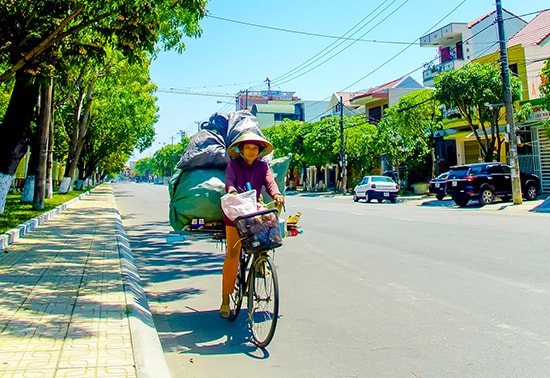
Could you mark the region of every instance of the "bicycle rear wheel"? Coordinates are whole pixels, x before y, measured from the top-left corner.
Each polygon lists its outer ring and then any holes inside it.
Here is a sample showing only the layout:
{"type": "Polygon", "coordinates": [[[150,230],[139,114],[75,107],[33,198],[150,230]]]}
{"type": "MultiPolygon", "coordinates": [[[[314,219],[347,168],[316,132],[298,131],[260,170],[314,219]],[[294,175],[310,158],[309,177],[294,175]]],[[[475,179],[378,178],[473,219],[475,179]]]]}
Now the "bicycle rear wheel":
{"type": "Polygon", "coordinates": [[[249,325],[253,338],[253,342],[260,347],[265,347],[270,343],[273,338],[278,318],[279,303],[278,280],[275,268],[271,258],[266,253],[253,262],[250,274],[251,283],[249,288],[248,297],[248,309],[249,325]]]}
{"type": "Polygon", "coordinates": [[[240,255],[238,270],[233,293],[230,296],[230,313],[229,320],[235,320],[238,316],[240,312],[242,305],[244,293],[245,281],[245,277],[246,269],[250,258],[241,248],[241,257],[240,255]]]}

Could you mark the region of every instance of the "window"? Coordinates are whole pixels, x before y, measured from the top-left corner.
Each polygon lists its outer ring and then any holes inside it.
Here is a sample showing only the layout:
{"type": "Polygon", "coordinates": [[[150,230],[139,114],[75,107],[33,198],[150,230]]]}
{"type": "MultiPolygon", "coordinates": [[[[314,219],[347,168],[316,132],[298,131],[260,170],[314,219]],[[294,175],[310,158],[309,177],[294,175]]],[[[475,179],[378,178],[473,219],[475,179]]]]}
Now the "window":
{"type": "Polygon", "coordinates": [[[516,62],[515,64],[513,64],[509,65],[509,69],[512,73],[514,76],[518,77],[518,66],[516,62]]]}
{"type": "Polygon", "coordinates": [[[371,122],[375,123],[379,122],[382,116],[382,108],[380,107],[373,107],[375,108],[368,109],[368,117],[367,122],[371,122]]]}
{"type": "Polygon", "coordinates": [[[483,171],[486,167],[482,165],[483,166],[472,166],[470,169],[470,174],[475,175],[473,174],[477,174],[483,171]]]}
{"type": "Polygon", "coordinates": [[[487,166],[487,173],[492,174],[500,174],[502,173],[502,169],[500,165],[495,165],[491,166],[487,166]]]}
{"type": "Polygon", "coordinates": [[[392,182],[391,178],[384,176],[376,176],[372,178],[373,182],[387,182],[391,183],[392,182]]]}

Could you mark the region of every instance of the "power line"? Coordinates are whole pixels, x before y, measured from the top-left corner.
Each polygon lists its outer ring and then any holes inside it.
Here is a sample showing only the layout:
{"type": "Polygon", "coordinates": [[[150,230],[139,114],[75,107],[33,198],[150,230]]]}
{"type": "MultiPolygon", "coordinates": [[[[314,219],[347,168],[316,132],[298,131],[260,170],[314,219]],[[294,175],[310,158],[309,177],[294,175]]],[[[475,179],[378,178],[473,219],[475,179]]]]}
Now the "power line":
{"type": "Polygon", "coordinates": [[[155,91],[159,92],[179,94],[190,95],[208,96],[219,97],[228,97],[235,98],[239,94],[231,93],[213,92],[194,90],[188,89],[166,88],[160,88],[155,91]]]}
{"type": "Polygon", "coordinates": [[[355,39],[356,38],[337,36],[317,33],[302,31],[288,29],[277,27],[263,25],[242,21],[221,17],[208,14],[207,17],[223,21],[245,25],[260,28],[296,34],[318,37],[341,40],[343,39],[346,40],[358,42],[376,43],[387,44],[407,44],[407,42],[399,41],[378,40],[370,39],[361,39],[363,38],[355,39]]]}
{"type": "MultiPolygon", "coordinates": [[[[300,74],[296,74],[292,77],[285,80],[280,83],[278,83],[279,85],[287,83],[312,71],[337,56],[344,51],[356,43],[357,42],[352,42],[333,54],[327,57],[325,55],[324,59],[306,71],[300,74]]],[[[361,36],[364,36],[369,33],[385,21],[396,12],[403,7],[408,0],[405,1],[371,28],[361,36]]],[[[389,8],[395,1],[394,1],[375,16],[377,17],[389,8]]],[[[339,45],[343,44],[346,41],[340,41],[339,45]]],[[[320,60],[317,60],[308,65],[314,64],[320,60]]],[[[335,49],[334,47],[331,51],[335,49]]]]}
{"type": "MultiPolygon", "coordinates": [[[[354,35],[360,30],[364,28],[370,21],[365,24],[366,25],[360,26],[360,25],[373,14],[389,0],[386,0],[382,3],[369,14],[342,35],[338,40],[333,42],[319,52],[286,73],[275,78],[274,81],[278,82],[283,80],[287,78],[297,72],[309,66],[311,61],[315,62],[319,56],[321,56],[328,50],[332,51],[333,50],[332,46],[336,45],[338,46],[348,40],[346,36],[350,33],[354,35]],[[351,33],[356,27],[360,29],[352,33],[351,33]]],[[[373,16],[373,20],[380,14],[379,12],[378,15],[373,16]]],[[[390,5],[396,1],[394,0],[390,5]]]]}
{"type": "MultiPolygon", "coordinates": [[[[415,39],[415,41],[411,43],[388,60],[380,65],[372,71],[368,73],[368,74],[357,80],[340,91],[344,91],[347,89],[363,80],[377,71],[385,65],[396,58],[412,46],[416,44],[418,39],[415,39]]],[[[462,0],[460,3],[424,33],[425,34],[431,31],[445,19],[453,13],[466,2],[466,0],[462,0]]]]}

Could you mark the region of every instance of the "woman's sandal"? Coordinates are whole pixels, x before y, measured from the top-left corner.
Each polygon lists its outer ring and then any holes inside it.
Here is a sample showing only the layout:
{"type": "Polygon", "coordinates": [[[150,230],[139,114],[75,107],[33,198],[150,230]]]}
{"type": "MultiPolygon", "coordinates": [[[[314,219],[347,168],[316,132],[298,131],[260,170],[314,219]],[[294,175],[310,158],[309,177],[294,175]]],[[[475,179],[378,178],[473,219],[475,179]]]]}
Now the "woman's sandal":
{"type": "Polygon", "coordinates": [[[221,305],[219,312],[220,316],[223,318],[229,318],[230,316],[230,309],[229,305],[221,305]]]}

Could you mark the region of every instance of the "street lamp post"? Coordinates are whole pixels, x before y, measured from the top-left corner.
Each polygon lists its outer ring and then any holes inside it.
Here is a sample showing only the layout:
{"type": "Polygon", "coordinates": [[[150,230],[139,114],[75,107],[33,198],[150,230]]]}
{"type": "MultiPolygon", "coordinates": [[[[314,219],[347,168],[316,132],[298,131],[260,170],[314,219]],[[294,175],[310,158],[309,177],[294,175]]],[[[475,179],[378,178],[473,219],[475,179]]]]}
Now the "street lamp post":
{"type": "Polygon", "coordinates": [[[508,155],[508,162],[511,167],[512,190],[513,202],[516,205],[522,204],[521,186],[519,170],[519,163],[517,153],[517,141],[515,131],[515,127],[513,111],[512,96],[511,92],[506,42],[503,20],[502,5],[500,0],[496,0],[496,7],[498,30],[500,47],[501,63],[502,77],[504,89],[504,102],[506,113],[506,118],[508,125],[509,146],[508,155]]]}

